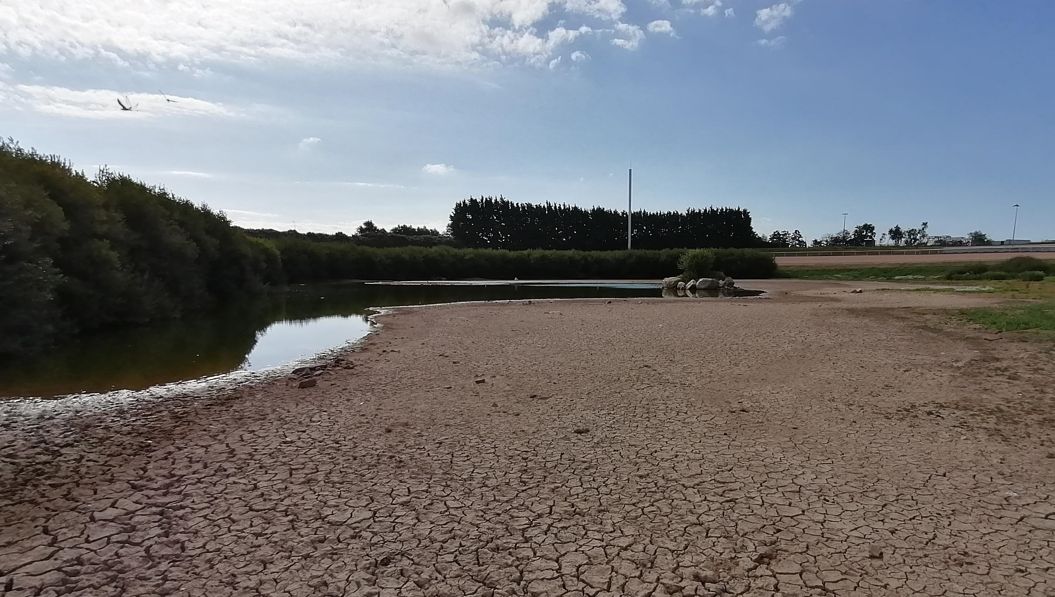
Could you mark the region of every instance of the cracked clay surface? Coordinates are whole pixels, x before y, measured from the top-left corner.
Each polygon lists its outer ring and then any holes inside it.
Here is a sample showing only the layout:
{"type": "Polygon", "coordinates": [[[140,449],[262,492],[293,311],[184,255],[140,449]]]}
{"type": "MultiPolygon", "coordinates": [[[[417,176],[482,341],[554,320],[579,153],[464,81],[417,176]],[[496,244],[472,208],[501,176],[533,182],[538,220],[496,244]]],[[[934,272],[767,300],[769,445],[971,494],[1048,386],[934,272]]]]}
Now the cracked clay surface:
{"type": "Polygon", "coordinates": [[[955,295],[835,291],[751,301],[590,301],[450,306],[404,311],[383,317],[384,329],[305,389],[285,378],[223,393],[114,404],[88,400],[0,403],[0,595],[569,595],[1055,595],[1055,389],[1051,347],[957,328],[928,309],[981,300],[955,295]]]}

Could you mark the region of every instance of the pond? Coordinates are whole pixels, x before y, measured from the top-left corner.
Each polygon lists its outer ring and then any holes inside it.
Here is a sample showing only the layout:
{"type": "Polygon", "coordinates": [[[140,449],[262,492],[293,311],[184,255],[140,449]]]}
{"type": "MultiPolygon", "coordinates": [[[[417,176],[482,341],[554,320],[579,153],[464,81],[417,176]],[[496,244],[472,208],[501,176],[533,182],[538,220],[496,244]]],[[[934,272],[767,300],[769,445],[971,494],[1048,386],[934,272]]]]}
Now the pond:
{"type": "Polygon", "coordinates": [[[509,283],[480,282],[406,283],[346,283],[293,287],[219,313],[158,325],[109,332],[76,339],[48,353],[0,366],[0,397],[48,397],[119,390],[139,390],[165,384],[195,380],[222,381],[237,375],[291,366],[361,339],[370,331],[371,308],[471,301],[558,298],[612,298],[659,297],[663,294],[656,283],[635,282],[545,281],[509,283]]]}

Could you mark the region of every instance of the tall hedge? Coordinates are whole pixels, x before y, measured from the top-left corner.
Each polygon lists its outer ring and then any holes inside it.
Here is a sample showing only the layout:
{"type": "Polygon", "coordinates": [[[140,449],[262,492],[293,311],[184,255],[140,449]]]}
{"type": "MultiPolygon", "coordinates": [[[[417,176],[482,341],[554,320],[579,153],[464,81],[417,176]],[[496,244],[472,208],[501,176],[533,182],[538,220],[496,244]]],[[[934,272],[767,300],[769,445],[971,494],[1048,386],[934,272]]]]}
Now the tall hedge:
{"type": "Polygon", "coordinates": [[[284,283],[279,254],[272,246],[236,231],[224,216],[123,176],[105,171],[91,181],[58,158],[20,149],[13,141],[0,143],[0,306],[0,358],[44,348],[62,335],[178,317],[216,306],[239,295],[256,292],[271,284],[284,283]]]}
{"type": "MultiPolygon", "coordinates": [[[[568,205],[515,203],[501,197],[472,198],[456,203],[450,217],[449,234],[464,247],[518,250],[535,249],[614,250],[625,249],[627,242],[627,225],[626,212],[596,207],[588,209],[568,205]]],[[[753,232],[750,213],[744,208],[690,209],[684,212],[653,212],[637,211],[633,213],[633,247],[637,249],[754,247],[763,245],[764,241],[753,232]]]]}

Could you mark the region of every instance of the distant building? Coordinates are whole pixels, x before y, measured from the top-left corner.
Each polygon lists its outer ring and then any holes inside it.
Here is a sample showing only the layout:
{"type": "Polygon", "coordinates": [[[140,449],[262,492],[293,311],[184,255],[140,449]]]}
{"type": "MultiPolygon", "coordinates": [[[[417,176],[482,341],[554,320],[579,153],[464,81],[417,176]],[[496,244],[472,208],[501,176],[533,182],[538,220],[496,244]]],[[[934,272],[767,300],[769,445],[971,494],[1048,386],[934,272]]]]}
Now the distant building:
{"type": "Polygon", "coordinates": [[[1032,241],[1026,239],[1008,239],[1001,241],[995,241],[994,244],[1003,245],[1014,245],[1031,244],[1032,241]]]}

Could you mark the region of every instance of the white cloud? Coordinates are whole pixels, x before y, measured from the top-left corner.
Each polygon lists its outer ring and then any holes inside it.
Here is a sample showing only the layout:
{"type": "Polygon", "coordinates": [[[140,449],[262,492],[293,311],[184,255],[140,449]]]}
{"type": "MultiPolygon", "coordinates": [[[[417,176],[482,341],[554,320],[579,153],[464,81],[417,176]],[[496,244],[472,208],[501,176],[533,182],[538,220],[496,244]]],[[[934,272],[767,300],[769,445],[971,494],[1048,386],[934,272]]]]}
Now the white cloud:
{"type": "Polygon", "coordinates": [[[617,23],[615,26],[616,37],[610,41],[615,46],[628,50],[636,50],[645,37],[645,35],[640,26],[623,23],[617,23]]]}
{"type": "Polygon", "coordinates": [[[316,147],[322,142],[321,138],[315,136],[311,136],[302,139],[298,142],[297,146],[298,150],[302,152],[306,152],[311,150],[316,147]]]}
{"type": "Polygon", "coordinates": [[[787,19],[793,15],[793,7],[791,2],[782,2],[756,11],[756,16],[754,24],[765,33],[769,33],[781,27],[787,19]]]}
{"type": "Polygon", "coordinates": [[[716,16],[721,13],[721,8],[723,5],[723,0],[682,0],[682,6],[694,8],[699,5],[703,6],[698,9],[700,14],[705,16],[712,17],[716,16]]]}
{"type": "Polygon", "coordinates": [[[554,70],[558,68],[562,61],[562,56],[558,56],[551,60],[548,65],[550,70],[554,70]]]}
{"type": "Polygon", "coordinates": [[[657,20],[648,23],[647,30],[652,33],[661,34],[666,34],[676,38],[676,33],[669,20],[657,20]]]}
{"type": "Polygon", "coordinates": [[[79,118],[143,120],[164,117],[231,117],[240,114],[223,105],[196,98],[147,93],[133,93],[104,89],[92,89],[78,90],[55,86],[15,84],[11,85],[0,83],[0,103],[19,109],[54,115],[79,118]],[[135,109],[124,112],[117,103],[118,98],[135,109]]]}
{"type": "Polygon", "coordinates": [[[103,62],[125,66],[166,66],[201,76],[211,75],[210,64],[221,63],[257,64],[280,61],[311,65],[408,64],[446,67],[502,63],[529,63],[544,66],[593,22],[617,23],[627,11],[623,0],[347,0],[292,2],[285,0],[199,0],[192,2],[153,0],[105,4],[90,0],[6,0],[0,10],[0,57],[6,54],[66,61],[103,62]],[[555,28],[546,25],[553,22],[571,23],[555,28]]]}
{"type": "Polygon", "coordinates": [[[204,172],[183,170],[168,170],[163,172],[164,174],[181,177],[205,179],[211,179],[216,178],[214,174],[204,172]]]}
{"type": "Polygon", "coordinates": [[[787,38],[784,36],[780,36],[770,39],[759,39],[756,43],[761,46],[766,47],[774,48],[778,48],[784,45],[787,38]]]}
{"type": "Polygon", "coordinates": [[[358,181],[336,181],[314,180],[308,181],[295,181],[294,184],[299,185],[324,186],[341,187],[348,187],[364,189],[407,189],[405,185],[393,183],[358,181]]]}
{"type": "Polygon", "coordinates": [[[671,4],[669,0],[649,0],[649,3],[654,7],[661,10],[668,10],[671,8],[671,4]]]}
{"type": "Polygon", "coordinates": [[[622,17],[626,10],[625,6],[621,0],[566,0],[566,6],[568,11],[587,15],[606,20],[615,21],[622,17]]]}
{"type": "Polygon", "coordinates": [[[724,15],[726,18],[731,18],[735,17],[735,12],[734,8],[731,7],[726,9],[725,8],[724,15]]]}
{"type": "Polygon", "coordinates": [[[570,58],[573,61],[571,62],[580,63],[589,61],[591,57],[588,53],[581,51],[577,50],[571,53],[570,58]]]}
{"type": "Polygon", "coordinates": [[[424,173],[443,176],[455,172],[455,168],[451,165],[443,163],[435,163],[437,164],[428,163],[421,169],[424,173]]]}

